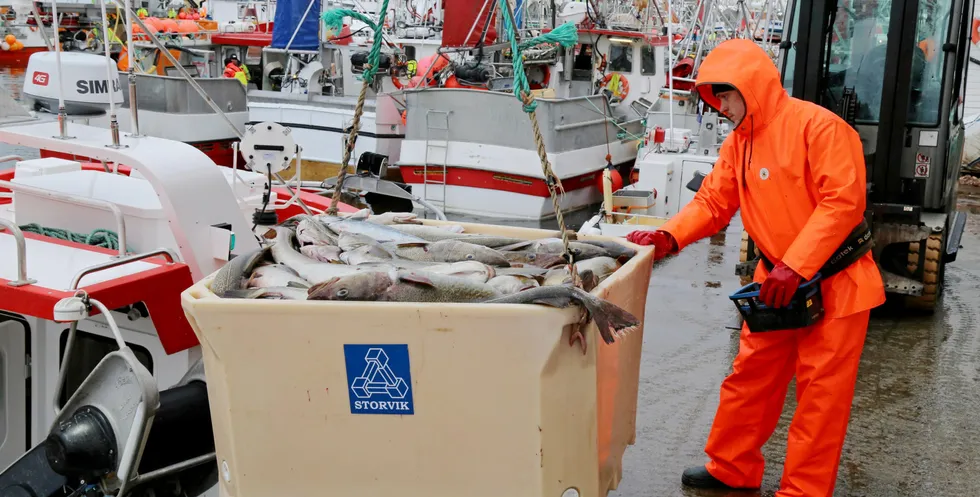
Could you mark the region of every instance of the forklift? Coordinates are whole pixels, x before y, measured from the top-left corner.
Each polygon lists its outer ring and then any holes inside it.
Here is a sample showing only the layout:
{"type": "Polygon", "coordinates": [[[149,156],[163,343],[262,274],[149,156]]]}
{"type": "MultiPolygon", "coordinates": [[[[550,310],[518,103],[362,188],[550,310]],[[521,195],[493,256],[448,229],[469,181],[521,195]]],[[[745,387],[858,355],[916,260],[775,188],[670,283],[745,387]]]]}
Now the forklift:
{"type": "MultiPolygon", "coordinates": [[[[888,293],[903,295],[904,307],[932,312],[942,291],[945,264],[955,261],[966,220],[966,213],[956,210],[959,169],[964,140],[963,105],[974,0],[790,0],[787,5],[784,35],[777,63],[785,90],[793,97],[816,103],[835,112],[857,130],[864,147],[868,192],[866,218],[873,229],[873,255],[888,293]]],[[[744,230],[737,273],[745,284],[751,281],[760,253],[744,230]]]]}

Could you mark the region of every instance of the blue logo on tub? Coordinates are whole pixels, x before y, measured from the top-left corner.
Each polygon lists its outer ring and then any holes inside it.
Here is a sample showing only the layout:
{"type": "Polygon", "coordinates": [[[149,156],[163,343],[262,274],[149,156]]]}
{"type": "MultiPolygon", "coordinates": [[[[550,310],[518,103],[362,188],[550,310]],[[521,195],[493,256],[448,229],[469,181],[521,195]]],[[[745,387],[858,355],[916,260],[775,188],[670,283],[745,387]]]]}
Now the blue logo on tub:
{"type": "Polygon", "coordinates": [[[410,364],[407,344],[372,345],[344,344],[344,350],[351,414],[393,414],[410,415],[415,414],[411,387],[410,364]]]}

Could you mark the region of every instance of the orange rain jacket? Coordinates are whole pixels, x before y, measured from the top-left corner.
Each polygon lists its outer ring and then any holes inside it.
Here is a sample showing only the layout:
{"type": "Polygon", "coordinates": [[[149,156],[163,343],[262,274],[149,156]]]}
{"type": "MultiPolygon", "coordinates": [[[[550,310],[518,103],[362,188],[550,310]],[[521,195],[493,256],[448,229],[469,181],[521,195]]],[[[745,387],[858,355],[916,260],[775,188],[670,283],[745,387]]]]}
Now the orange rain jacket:
{"type": "MultiPolygon", "coordinates": [[[[725,226],[740,207],[745,229],[763,254],[775,264],[780,260],[806,280],[810,280],[863,218],[866,204],[866,175],[862,144],[856,131],[832,112],[818,105],[790,97],[781,85],[778,70],[763,50],[750,40],[739,39],[723,42],[704,59],[696,80],[696,89],[705,103],[718,110],[720,102],[711,92],[711,84],[727,84],[737,88],[745,101],[746,115],[722,145],[719,158],[694,198],[661,228],[675,238],[679,249],[717,232],[725,226]]],[[[870,252],[846,269],[821,283],[826,318],[844,317],[883,304],[885,296],[881,276],[870,252]]],[[[768,274],[763,264],[758,264],[754,280],[761,283],[768,274]]]]}

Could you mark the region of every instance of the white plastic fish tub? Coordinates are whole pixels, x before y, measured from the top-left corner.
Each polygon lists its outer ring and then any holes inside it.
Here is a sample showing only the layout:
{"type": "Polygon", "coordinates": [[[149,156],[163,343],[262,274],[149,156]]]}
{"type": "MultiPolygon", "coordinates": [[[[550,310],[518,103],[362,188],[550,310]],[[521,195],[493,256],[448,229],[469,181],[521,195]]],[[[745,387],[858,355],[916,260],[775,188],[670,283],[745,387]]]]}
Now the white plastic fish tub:
{"type": "MultiPolygon", "coordinates": [[[[182,305],[202,345],[219,468],[221,497],[276,497],[288,495],[397,495],[407,497],[604,496],[620,484],[624,451],[634,440],[643,325],[607,346],[591,321],[583,331],[588,343],[586,354],[568,341],[580,315],[577,307],[557,309],[534,304],[445,304],[221,299],[208,290],[213,274],[182,293],[182,305]]],[[[636,256],[593,290],[593,294],[621,306],[642,321],[652,264],[652,251],[617,238],[579,235],[579,239],[611,240],[639,250],[636,256]]],[[[555,231],[458,223],[470,232],[536,239],[557,236],[555,231]]]]}

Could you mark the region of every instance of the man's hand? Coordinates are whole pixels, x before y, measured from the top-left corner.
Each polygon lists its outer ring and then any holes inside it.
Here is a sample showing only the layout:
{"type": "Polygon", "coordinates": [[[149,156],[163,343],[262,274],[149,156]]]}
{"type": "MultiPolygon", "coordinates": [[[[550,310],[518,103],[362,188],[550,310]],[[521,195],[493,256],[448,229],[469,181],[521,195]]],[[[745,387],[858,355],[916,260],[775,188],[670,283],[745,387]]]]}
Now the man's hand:
{"type": "Polygon", "coordinates": [[[629,233],[626,238],[633,243],[646,246],[652,245],[655,247],[654,252],[654,260],[656,261],[677,250],[677,244],[673,236],[666,232],[662,231],[648,231],[638,230],[629,233]]]}
{"type": "Polygon", "coordinates": [[[775,265],[775,266],[761,286],[760,293],[760,300],[767,306],[773,308],[779,308],[788,306],[801,283],[802,277],[790,268],[781,262],[775,265]]]}

